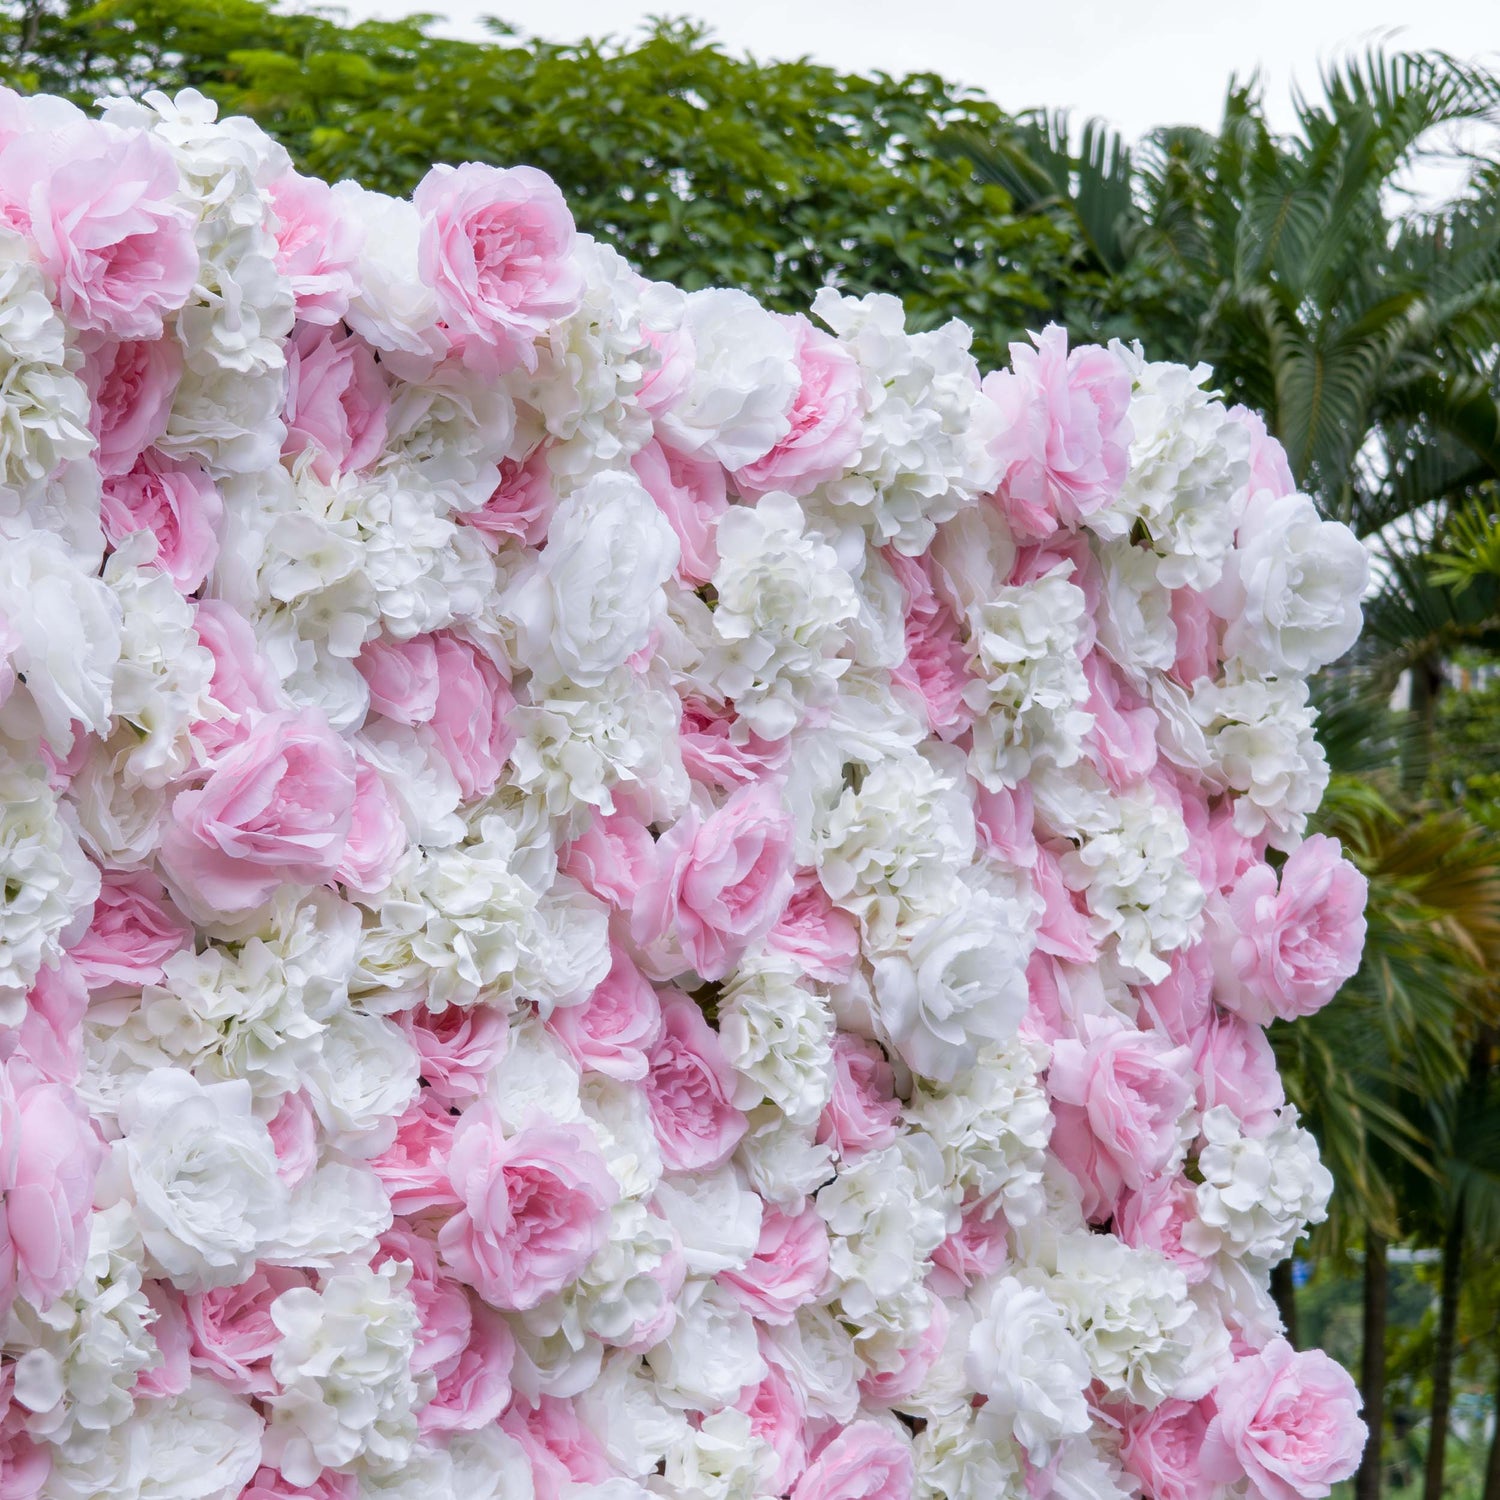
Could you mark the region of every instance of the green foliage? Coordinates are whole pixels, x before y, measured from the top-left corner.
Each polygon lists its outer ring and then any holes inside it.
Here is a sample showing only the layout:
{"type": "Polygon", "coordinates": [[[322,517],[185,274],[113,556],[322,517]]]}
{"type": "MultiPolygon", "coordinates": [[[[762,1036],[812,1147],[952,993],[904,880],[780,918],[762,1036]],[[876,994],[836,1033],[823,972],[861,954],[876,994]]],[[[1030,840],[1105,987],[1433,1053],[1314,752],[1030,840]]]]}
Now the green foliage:
{"type": "Polygon", "coordinates": [[[249,114],[287,146],[302,169],[332,180],[347,176],[390,193],[407,194],[434,162],[531,163],[554,176],[582,228],[613,244],[648,274],[692,288],[712,284],[741,286],[782,311],[804,310],[821,284],[900,294],[917,327],[960,316],[973,325],[981,363],[999,363],[1006,343],[1045,317],[1043,281],[1064,259],[1067,236],[1045,217],[1016,218],[1006,192],[934,152],[931,142],[947,128],[996,129],[1004,118],[995,104],[928,75],[860,77],[804,62],[762,63],[729,56],[691,24],[662,22],[639,43],[461,42],[429,35],[420,19],[342,26],[328,12],[284,13],[266,0],[31,0],[0,6],[1,73],[15,83],[87,99],[125,89],[198,87],[228,112],[249,114]]]}

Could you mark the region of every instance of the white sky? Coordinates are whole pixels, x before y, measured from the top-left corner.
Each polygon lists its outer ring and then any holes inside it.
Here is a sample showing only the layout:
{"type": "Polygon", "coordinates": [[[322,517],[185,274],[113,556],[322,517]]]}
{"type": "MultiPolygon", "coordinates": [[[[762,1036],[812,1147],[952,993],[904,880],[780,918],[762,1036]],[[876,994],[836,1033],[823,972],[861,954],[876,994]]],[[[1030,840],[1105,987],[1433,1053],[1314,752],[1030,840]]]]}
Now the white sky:
{"type": "Polygon", "coordinates": [[[709,23],[727,48],[769,59],[807,55],[845,70],[933,71],[982,89],[1009,111],[1045,104],[1103,116],[1133,137],[1160,123],[1216,124],[1228,75],[1263,69],[1274,121],[1285,125],[1293,79],[1315,90],[1320,63],[1392,32],[1401,46],[1441,48],[1462,57],[1500,65],[1500,0],[1005,0],[650,0],[336,0],[354,18],[401,15],[417,9],[446,15],[451,34],[479,36],[478,18],[497,13],[529,33],[564,41],[609,33],[630,34],[648,14],[688,15],[709,23]]]}

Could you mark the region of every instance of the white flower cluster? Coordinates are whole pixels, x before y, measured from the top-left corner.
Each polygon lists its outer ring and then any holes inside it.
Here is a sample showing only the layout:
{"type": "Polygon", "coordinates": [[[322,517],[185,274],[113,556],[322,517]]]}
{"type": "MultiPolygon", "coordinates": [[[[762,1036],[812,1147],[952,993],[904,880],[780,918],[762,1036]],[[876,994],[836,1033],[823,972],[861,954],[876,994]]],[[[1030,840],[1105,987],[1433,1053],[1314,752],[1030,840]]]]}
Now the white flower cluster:
{"type": "MultiPolygon", "coordinates": [[[[742,292],[654,285],[576,229],[556,186],[532,168],[434,167],[409,202],[301,177],[274,141],[191,93],[114,101],[97,121],[56,100],[2,98],[0,230],[0,1490],[11,1500],[889,1500],[1161,1494],[1152,1433],[1191,1470],[1208,1415],[1279,1345],[1266,1276],[1325,1209],[1331,1182],[1281,1089],[1259,1022],[1324,1004],[1359,957],[1357,877],[1304,828],[1325,782],[1305,680],[1358,633],[1363,551],[1299,494],[1256,418],[1223,408],[1198,372],[1045,334],[982,382],[963,325],[910,333],[895,297],[819,295],[812,319],[771,314],[742,292]]],[[[1239,1472],[1190,1493],[1239,1495],[1239,1472]]]]}

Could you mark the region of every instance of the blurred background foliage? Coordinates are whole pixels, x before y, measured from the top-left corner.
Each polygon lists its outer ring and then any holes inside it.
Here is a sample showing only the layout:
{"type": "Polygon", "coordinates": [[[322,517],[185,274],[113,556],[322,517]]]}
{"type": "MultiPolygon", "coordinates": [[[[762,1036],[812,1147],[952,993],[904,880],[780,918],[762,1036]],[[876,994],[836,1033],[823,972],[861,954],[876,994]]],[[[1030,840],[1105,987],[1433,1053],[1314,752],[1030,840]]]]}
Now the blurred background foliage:
{"type": "Polygon", "coordinates": [[[1319,826],[1340,838],[1371,881],[1369,941],[1361,971],[1317,1018],[1272,1030],[1290,1093],[1317,1134],[1339,1182],[1331,1216],[1275,1281],[1294,1338],[1324,1345],[1356,1373],[1376,1432],[1352,1495],[1500,1500],[1500,795],[1500,159],[1453,140],[1495,141],[1500,78],[1450,56],[1375,51],[1337,63],[1295,105],[1292,128],[1273,130],[1255,78],[1229,80],[1218,130],[1165,126],[1139,142],[1054,111],[1019,113],[932,75],[860,76],[803,61],[764,62],[728,55],[692,22],[660,22],[639,38],[558,44],[521,37],[498,21],[488,44],[434,36],[430,17],[350,25],[332,8],[288,13],[258,0],[0,0],[0,80],[77,100],[191,85],[280,138],[304,171],[405,195],[435,161],[531,162],[559,181],[582,228],[615,245],[648,274],[686,286],[741,285],[780,310],[804,310],[819,285],[897,293],[916,327],[964,318],[982,366],[1003,363],[1008,342],[1052,319],[1078,339],[1139,338],[1154,357],[1209,363],[1225,396],[1262,410],[1304,491],[1365,538],[1376,567],[1362,642],[1318,684],[1333,780],[1319,826]],[[1439,157],[1453,188],[1436,202],[1417,192],[1439,157]]]}

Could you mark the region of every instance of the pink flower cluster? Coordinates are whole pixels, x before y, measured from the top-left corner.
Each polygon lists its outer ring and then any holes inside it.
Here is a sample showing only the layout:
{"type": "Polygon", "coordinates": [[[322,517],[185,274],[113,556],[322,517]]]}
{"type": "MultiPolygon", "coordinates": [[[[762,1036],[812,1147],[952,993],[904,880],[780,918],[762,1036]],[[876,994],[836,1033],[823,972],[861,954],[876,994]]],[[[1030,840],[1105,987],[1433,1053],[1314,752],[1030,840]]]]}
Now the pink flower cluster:
{"type": "Polygon", "coordinates": [[[819,295],[813,320],[769,313],[741,293],[652,284],[577,227],[554,183],[531,167],[434,167],[409,202],[301,177],[277,144],[189,91],[84,115],[59,101],[0,94],[0,944],[0,1495],[7,1500],[645,1500],[978,1500],[1003,1494],[1121,1500],[1312,1500],[1353,1470],[1365,1435],[1351,1381],[1328,1357],[1286,1344],[1266,1280],[1326,1208],[1331,1182],[1282,1088],[1265,1030],[1328,1005],[1361,961],[1365,883],[1333,839],[1307,831],[1327,778],[1305,680],[1358,633],[1363,549],[1295,492],[1276,442],[1190,370],[1047,330],[982,379],[961,324],[912,333],[895,298],[819,295]]]}

